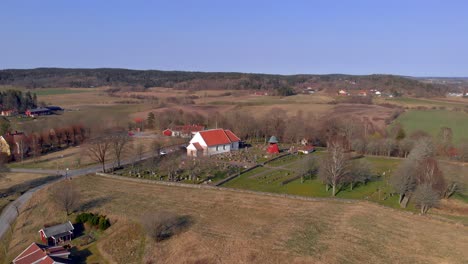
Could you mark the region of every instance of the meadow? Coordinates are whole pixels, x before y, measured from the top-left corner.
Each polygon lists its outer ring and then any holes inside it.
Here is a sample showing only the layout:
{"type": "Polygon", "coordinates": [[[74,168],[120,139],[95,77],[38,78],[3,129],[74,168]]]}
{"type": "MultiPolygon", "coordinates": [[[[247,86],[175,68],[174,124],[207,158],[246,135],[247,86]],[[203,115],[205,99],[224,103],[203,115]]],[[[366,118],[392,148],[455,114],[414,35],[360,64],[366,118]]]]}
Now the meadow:
{"type": "Polygon", "coordinates": [[[436,137],[439,132],[441,127],[448,127],[452,129],[453,133],[453,139],[454,143],[460,143],[464,139],[468,139],[468,114],[463,112],[459,112],[444,110],[409,110],[398,117],[393,123],[400,123],[406,131],[409,134],[415,131],[420,130],[424,131],[435,137],[436,137]]]}
{"type": "MultiPolygon", "coordinates": [[[[84,261],[96,263],[206,263],[311,263],[361,263],[365,262],[380,263],[464,263],[468,258],[468,228],[418,215],[382,207],[369,202],[312,201],[240,192],[236,191],[175,187],[126,181],[95,176],[84,176],[73,180],[74,186],[80,190],[83,204],[89,205],[86,210],[108,215],[113,225],[99,236],[98,240],[87,247],[84,261]],[[139,222],[147,213],[166,211],[182,216],[188,216],[193,220],[187,230],[165,241],[156,243],[146,236],[139,222]]],[[[8,251],[8,256],[2,259],[7,263],[33,241],[38,241],[39,237],[37,233],[44,223],[60,222],[75,218],[57,210],[53,202],[49,199],[48,188],[37,193],[23,209],[10,236],[1,242],[6,251],[0,250],[0,256],[8,251]]]]}

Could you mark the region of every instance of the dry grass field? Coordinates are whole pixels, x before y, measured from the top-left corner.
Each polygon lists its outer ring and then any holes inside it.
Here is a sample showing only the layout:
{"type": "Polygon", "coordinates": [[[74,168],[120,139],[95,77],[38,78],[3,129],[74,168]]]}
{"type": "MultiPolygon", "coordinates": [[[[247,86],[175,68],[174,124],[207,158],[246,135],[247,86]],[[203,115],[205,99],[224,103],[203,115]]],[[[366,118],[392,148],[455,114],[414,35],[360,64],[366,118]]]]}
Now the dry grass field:
{"type": "Polygon", "coordinates": [[[43,174],[22,173],[7,172],[9,173],[4,173],[4,177],[0,178],[0,190],[9,188],[15,185],[23,183],[31,180],[38,179],[47,176],[43,174]]]}
{"type": "MultiPolygon", "coordinates": [[[[468,259],[468,227],[448,223],[422,216],[406,213],[365,202],[347,203],[328,201],[308,201],[226,191],[160,186],[92,176],[73,179],[73,184],[80,189],[87,210],[108,215],[113,222],[113,226],[101,235],[96,246],[89,249],[88,259],[94,263],[104,263],[104,257],[110,263],[466,263],[468,259]],[[167,211],[183,216],[189,216],[194,220],[188,230],[165,241],[156,243],[145,237],[144,232],[138,223],[145,214],[159,211],[167,211]]],[[[67,219],[64,213],[58,213],[49,199],[48,190],[42,190],[26,205],[16,223],[7,248],[9,261],[32,241],[38,241],[37,231],[46,223],[63,221],[67,219]]]]}

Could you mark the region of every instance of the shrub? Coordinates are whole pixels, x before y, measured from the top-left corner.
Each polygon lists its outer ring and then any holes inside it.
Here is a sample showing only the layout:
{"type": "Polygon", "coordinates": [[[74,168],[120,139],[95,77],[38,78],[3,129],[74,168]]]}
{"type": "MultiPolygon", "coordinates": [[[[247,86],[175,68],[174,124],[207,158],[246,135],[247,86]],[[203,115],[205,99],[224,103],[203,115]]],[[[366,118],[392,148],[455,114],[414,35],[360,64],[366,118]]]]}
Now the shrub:
{"type": "Polygon", "coordinates": [[[109,219],[104,215],[95,214],[91,213],[86,213],[86,212],[80,214],[76,216],[75,222],[84,224],[87,223],[90,225],[100,229],[101,230],[105,230],[111,226],[109,219]]]}

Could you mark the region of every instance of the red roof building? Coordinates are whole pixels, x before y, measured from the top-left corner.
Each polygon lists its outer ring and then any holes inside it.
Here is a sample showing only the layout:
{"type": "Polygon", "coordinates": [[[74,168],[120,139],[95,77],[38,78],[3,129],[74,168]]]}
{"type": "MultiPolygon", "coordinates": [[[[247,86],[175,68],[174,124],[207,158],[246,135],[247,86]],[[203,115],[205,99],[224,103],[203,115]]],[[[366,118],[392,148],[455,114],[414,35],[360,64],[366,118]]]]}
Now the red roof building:
{"type": "Polygon", "coordinates": [[[32,264],[30,263],[39,264],[63,264],[70,263],[69,257],[70,253],[68,250],[61,246],[46,247],[47,246],[35,243],[33,243],[27,248],[11,262],[14,264],[32,264]]]}
{"type": "Polygon", "coordinates": [[[301,147],[298,149],[298,152],[305,154],[308,154],[314,152],[315,150],[314,146],[310,145],[306,145],[301,147]]]}
{"type": "Polygon", "coordinates": [[[232,150],[238,150],[239,146],[240,138],[233,133],[232,131],[223,129],[212,129],[201,131],[196,133],[190,142],[189,146],[187,148],[187,154],[190,156],[197,156],[202,155],[207,156],[222,153],[229,152],[232,150]]]}

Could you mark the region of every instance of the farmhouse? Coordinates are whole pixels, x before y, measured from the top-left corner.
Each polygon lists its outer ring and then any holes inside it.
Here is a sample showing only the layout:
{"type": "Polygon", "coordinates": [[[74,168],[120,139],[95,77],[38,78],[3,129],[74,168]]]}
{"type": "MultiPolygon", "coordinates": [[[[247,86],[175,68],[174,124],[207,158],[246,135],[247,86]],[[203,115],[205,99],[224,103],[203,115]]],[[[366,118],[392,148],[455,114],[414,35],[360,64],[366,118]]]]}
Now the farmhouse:
{"type": "Polygon", "coordinates": [[[308,154],[314,152],[315,150],[314,146],[310,145],[306,145],[301,147],[298,149],[298,152],[304,154],[308,154]]]}
{"type": "Polygon", "coordinates": [[[74,227],[73,226],[70,221],[66,222],[66,223],[41,229],[39,232],[41,237],[41,240],[49,245],[56,245],[67,241],[71,241],[73,234],[74,227]]]}
{"type": "Polygon", "coordinates": [[[232,150],[238,150],[239,146],[240,138],[235,135],[232,131],[223,129],[211,129],[197,132],[191,140],[187,149],[187,155],[195,157],[202,156],[208,156],[228,152],[232,150]]]}
{"type": "Polygon", "coordinates": [[[174,126],[173,128],[164,130],[162,135],[169,136],[179,137],[186,138],[190,138],[196,134],[197,132],[202,131],[206,128],[205,127],[201,125],[184,125],[182,126],[174,126]]]}
{"type": "Polygon", "coordinates": [[[17,111],[15,110],[2,110],[0,114],[2,116],[13,116],[17,114],[17,111]]]}
{"type": "Polygon", "coordinates": [[[46,108],[43,108],[39,107],[41,108],[29,109],[25,111],[25,115],[29,117],[33,117],[45,115],[49,115],[53,113],[52,112],[50,109],[46,108]]]}
{"type": "Polygon", "coordinates": [[[70,254],[68,250],[61,246],[56,246],[50,247],[35,243],[33,243],[27,248],[11,262],[14,264],[29,264],[33,263],[42,264],[62,264],[71,263],[68,258],[70,254]]]}

